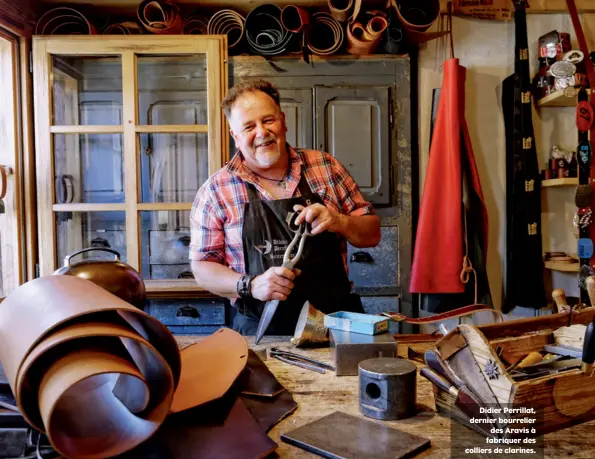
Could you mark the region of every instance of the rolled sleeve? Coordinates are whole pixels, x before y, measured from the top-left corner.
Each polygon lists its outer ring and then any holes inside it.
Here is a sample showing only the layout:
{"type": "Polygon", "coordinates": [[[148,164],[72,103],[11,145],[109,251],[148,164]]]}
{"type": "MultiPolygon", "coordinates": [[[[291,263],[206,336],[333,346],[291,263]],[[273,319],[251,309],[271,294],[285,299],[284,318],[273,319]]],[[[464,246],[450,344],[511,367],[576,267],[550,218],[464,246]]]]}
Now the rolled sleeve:
{"type": "Polygon", "coordinates": [[[189,259],[195,261],[210,261],[225,264],[225,247],[224,216],[218,203],[216,195],[210,188],[209,184],[205,183],[197,193],[190,215],[191,242],[189,248],[189,259]]]}
{"type": "Polygon", "coordinates": [[[337,197],[342,213],[352,216],[375,215],[374,207],[364,198],[352,177],[346,169],[332,156],[332,160],[333,178],[336,185],[336,189],[337,197]]]}

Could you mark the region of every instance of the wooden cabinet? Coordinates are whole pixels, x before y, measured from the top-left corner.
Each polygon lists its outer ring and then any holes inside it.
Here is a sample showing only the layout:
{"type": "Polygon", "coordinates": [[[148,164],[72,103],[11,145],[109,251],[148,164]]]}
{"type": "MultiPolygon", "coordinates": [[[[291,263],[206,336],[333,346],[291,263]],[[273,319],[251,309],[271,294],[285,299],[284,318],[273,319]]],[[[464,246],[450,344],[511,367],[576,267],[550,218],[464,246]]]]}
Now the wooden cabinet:
{"type": "Polygon", "coordinates": [[[217,36],[154,36],[132,37],[104,36],[100,41],[94,37],[34,37],[33,42],[33,60],[36,133],[40,276],[51,274],[60,264],[64,256],[85,247],[109,247],[118,251],[125,262],[141,272],[150,295],[167,291],[201,292],[192,279],[188,279],[188,217],[196,191],[208,177],[222,166],[227,158],[227,141],[220,104],[226,89],[226,55],[224,38],[217,36]],[[176,255],[173,261],[168,258],[163,254],[176,255]]]}

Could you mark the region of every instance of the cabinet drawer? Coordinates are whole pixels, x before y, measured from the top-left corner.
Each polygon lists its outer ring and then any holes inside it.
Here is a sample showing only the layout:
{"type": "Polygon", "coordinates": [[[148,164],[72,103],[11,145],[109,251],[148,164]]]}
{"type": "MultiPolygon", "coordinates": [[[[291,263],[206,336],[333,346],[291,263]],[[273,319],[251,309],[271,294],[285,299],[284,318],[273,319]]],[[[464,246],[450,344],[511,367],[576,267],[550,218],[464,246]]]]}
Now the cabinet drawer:
{"type": "Polygon", "coordinates": [[[149,303],[149,314],[156,318],[166,326],[206,326],[225,325],[225,301],[217,299],[203,299],[199,300],[151,300],[149,303]]]}
{"type": "Polygon", "coordinates": [[[372,248],[355,248],[348,244],[348,255],[349,277],[354,283],[354,288],[357,293],[368,295],[395,295],[398,285],[398,227],[394,226],[381,227],[381,239],[378,245],[372,248]]]}
{"type": "Polygon", "coordinates": [[[186,263],[187,264],[159,265],[150,265],[150,279],[186,279],[188,278],[193,279],[194,277],[191,270],[190,264],[186,263]]]}
{"type": "Polygon", "coordinates": [[[151,230],[149,233],[149,259],[151,264],[179,264],[188,263],[190,236],[190,231],[155,231],[151,230]]]}

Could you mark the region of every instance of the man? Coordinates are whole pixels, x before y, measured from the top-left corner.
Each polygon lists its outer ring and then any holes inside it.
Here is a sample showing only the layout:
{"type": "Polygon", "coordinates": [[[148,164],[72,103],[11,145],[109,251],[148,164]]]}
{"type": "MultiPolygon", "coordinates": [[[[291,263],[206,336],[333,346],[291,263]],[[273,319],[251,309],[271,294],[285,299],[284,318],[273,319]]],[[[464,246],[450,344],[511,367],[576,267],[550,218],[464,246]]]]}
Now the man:
{"type": "Polygon", "coordinates": [[[356,247],[369,247],[377,245],[380,239],[380,223],[371,205],[365,201],[351,176],[332,156],[323,152],[293,148],[286,143],[287,128],[277,89],[267,81],[252,81],[235,85],[221,104],[239,152],[225,166],[210,177],[199,189],[190,215],[191,231],[190,257],[195,278],[199,286],[218,295],[232,299],[237,310],[233,324],[233,329],[245,335],[255,334],[266,301],[276,299],[282,301],[266,334],[293,335],[299,313],[305,300],[324,313],[340,311],[364,312],[359,297],[351,294],[346,261],[346,240],[356,247]],[[289,230],[286,220],[291,212],[299,213],[294,224],[310,223],[312,236],[306,239],[302,256],[293,271],[282,267],[284,251],[295,234],[289,230]]]}

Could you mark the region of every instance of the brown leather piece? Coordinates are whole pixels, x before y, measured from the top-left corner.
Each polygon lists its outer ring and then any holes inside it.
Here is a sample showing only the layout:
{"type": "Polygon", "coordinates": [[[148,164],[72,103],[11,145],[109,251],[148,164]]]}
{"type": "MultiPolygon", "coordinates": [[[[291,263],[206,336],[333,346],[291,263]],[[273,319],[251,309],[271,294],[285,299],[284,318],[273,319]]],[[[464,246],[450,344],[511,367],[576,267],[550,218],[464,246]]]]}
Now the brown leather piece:
{"type": "Polygon", "coordinates": [[[266,397],[273,397],[286,390],[279,382],[264,363],[251,348],[248,354],[248,360],[245,368],[239,378],[241,387],[241,393],[247,395],[254,395],[266,397]]]}
{"type": "Polygon", "coordinates": [[[259,397],[255,396],[241,395],[241,399],[254,418],[266,433],[279,422],[291,414],[297,409],[298,405],[293,398],[292,394],[289,391],[285,390],[273,398],[267,397],[259,397]]]}
{"type": "Polygon", "coordinates": [[[176,3],[172,0],[143,0],[139,5],[137,11],[138,18],[142,26],[148,31],[155,34],[180,34],[183,26],[183,19],[176,3]]]}
{"type": "Polygon", "coordinates": [[[309,36],[308,49],[314,54],[325,56],[336,53],[342,47],[344,39],[344,32],[341,24],[328,13],[324,12],[317,12],[312,15],[311,20],[311,32],[309,36]]]}
{"type": "Polygon", "coordinates": [[[344,22],[348,20],[351,10],[353,6],[353,0],[328,0],[328,7],[330,11],[333,18],[340,22],[344,22]]]}
{"type": "Polygon", "coordinates": [[[228,35],[228,48],[231,49],[238,45],[241,41],[245,33],[245,18],[233,10],[229,9],[223,9],[216,12],[210,19],[208,23],[208,35],[228,35]]]}
{"type": "Polygon", "coordinates": [[[347,29],[347,38],[348,44],[346,49],[348,53],[358,55],[372,54],[376,49],[384,32],[389,27],[385,12],[377,11],[366,11],[360,15],[361,21],[357,20],[348,24],[347,29]]]}
{"type": "Polygon", "coordinates": [[[35,30],[35,35],[93,35],[98,33],[97,28],[80,12],[75,9],[67,7],[58,7],[47,11],[41,16],[37,22],[35,30]]]}
{"type": "Polygon", "coordinates": [[[501,312],[494,309],[487,305],[475,304],[465,306],[449,311],[422,318],[410,318],[400,313],[392,312],[385,312],[379,314],[390,318],[392,321],[401,321],[413,324],[427,324],[440,322],[446,320],[468,316],[480,312],[491,312],[499,322],[503,322],[503,317],[501,312]]]}

